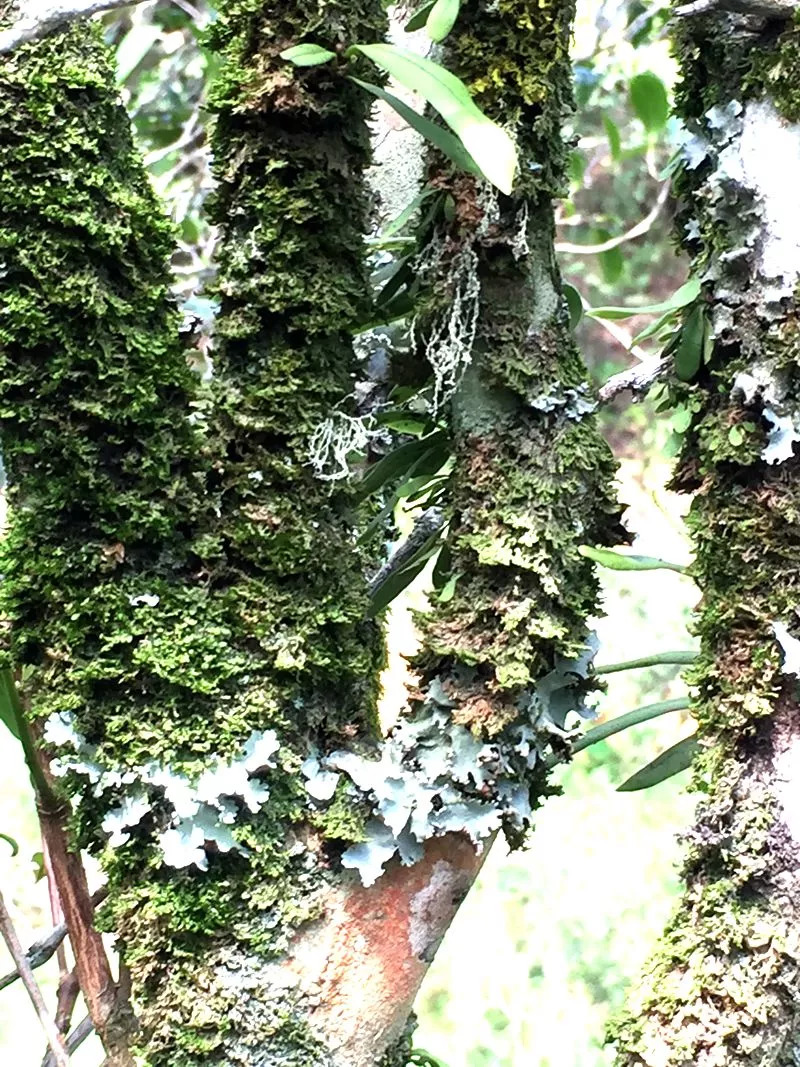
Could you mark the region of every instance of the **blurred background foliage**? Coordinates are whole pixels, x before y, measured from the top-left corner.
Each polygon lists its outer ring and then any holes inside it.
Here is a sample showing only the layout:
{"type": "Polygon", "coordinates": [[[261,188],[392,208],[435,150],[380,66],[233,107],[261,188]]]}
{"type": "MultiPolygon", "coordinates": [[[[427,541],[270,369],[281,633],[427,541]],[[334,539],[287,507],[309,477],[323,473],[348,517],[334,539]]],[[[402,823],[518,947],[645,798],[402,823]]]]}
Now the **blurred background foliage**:
{"type": "MultiPolygon", "coordinates": [[[[418,1044],[446,1067],[600,1067],[614,1058],[602,1039],[606,1019],[620,1004],[658,935],[678,889],[679,831],[689,823],[693,806],[682,775],[642,793],[616,793],[619,783],[689,731],[685,713],[676,713],[623,733],[584,752],[557,773],[564,795],[550,799],[539,814],[528,849],[511,855],[498,843],[437,957],[418,1000],[418,1044]]],[[[667,10],[661,2],[579,0],[574,49],[577,110],[567,133],[573,142],[569,195],[557,208],[557,246],[565,278],[588,305],[653,303],[670,295],[684,280],[687,265],[674,253],[665,172],[679,133],[667,104],[676,72],[666,39],[667,10]]],[[[211,12],[203,0],[154,0],[106,18],[107,36],[117,50],[120,89],[155,186],[177,226],[176,297],[184,301],[208,275],[216,237],[200,213],[211,186],[202,99],[214,66],[200,39],[211,12]]],[[[688,560],[681,516],[686,504],[665,490],[672,447],[669,426],[646,401],[631,406],[623,397],[603,412],[604,428],[620,463],[620,487],[637,551],[681,562],[688,560]]],[[[604,663],[692,645],[686,629],[697,593],[690,579],[673,572],[603,572],[606,616],[596,621],[604,663]]],[[[21,757],[6,737],[0,795],[3,827],[21,843],[16,858],[0,840],[0,882],[26,944],[51,926],[45,882],[40,877],[35,813],[21,757]]],[[[584,318],[577,327],[578,339],[597,382],[656,350],[652,343],[631,350],[631,337],[651,320],[639,316],[619,322],[584,318]]],[[[602,718],[686,692],[674,667],[611,675],[597,712],[602,718]]],[[[16,1067],[36,1067],[42,1056],[32,1010],[18,984],[0,993],[0,1061],[16,1067]]],[[[403,660],[413,643],[407,603],[392,609],[390,689],[398,683],[403,660]]],[[[99,1048],[90,1041],[72,1058],[77,1067],[99,1063],[99,1048]]],[[[55,959],[38,973],[52,997],[58,974],[55,959]]],[[[0,976],[11,967],[0,949],[0,976]]]]}

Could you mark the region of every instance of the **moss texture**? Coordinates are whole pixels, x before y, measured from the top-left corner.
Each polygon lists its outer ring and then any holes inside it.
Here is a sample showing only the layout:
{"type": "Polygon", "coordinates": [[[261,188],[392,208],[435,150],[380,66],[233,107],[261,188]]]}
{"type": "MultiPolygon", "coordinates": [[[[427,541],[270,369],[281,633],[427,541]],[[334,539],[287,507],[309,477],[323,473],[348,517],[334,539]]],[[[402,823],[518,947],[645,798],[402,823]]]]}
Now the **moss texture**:
{"type": "MultiPolygon", "coordinates": [[[[551,199],[562,190],[565,154],[560,129],[571,102],[571,71],[568,48],[573,9],[570,3],[541,5],[523,0],[501,0],[498,4],[464,3],[447,52],[449,65],[471,88],[485,112],[511,129],[518,141],[521,165],[515,196],[488,200],[472,179],[457,179],[450,188],[456,205],[452,222],[439,222],[439,240],[459,253],[466,245],[474,248],[481,295],[477,335],[471,363],[451,404],[457,452],[449,543],[451,573],[459,575],[454,596],[424,620],[425,647],[420,660],[429,676],[459,676],[451,684],[460,705],[457,717],[477,731],[492,735],[519,714],[520,701],[559,658],[575,656],[586,643],[586,618],[597,610],[598,588],[591,564],[578,553],[580,543],[612,545],[620,540],[619,509],[612,492],[613,460],[595,425],[584,369],[571,336],[554,256],[551,199]]],[[[432,308],[451,297],[445,269],[433,292],[432,308]]]]}
{"type": "MultiPolygon", "coordinates": [[[[151,835],[166,825],[159,800],[125,846],[105,851],[100,823],[114,797],[94,798],[80,777],[66,784],[83,795],[73,826],[81,843],[101,853],[113,889],[103,922],[116,931],[131,969],[142,1026],[137,1063],[157,1067],[259,1062],[301,1067],[327,1063],[327,1053],[308,1033],[291,998],[273,988],[268,961],[281,954],[298,925],[316,916],[315,893],[328,865],[320,833],[301,829],[312,817],[299,766],[311,743],[326,748],[374,734],[382,639],[376,623],[365,622],[364,560],[354,545],[355,508],[349,492],[314,480],[306,461],[308,433],[352,391],[355,364],[349,330],[370,305],[362,251],[368,101],[336,71],[298,71],[277,57],[286,46],[314,35],[331,42],[379,38],[384,23],[381,3],[271,5],[221,2],[209,42],[223,60],[212,101],[218,189],[212,214],[222,227],[219,261],[218,379],[211,393],[200,392],[180,344],[167,267],[172,237],[133,148],[109,58],[97,32],[84,26],[13,54],[0,65],[0,266],[0,433],[10,481],[11,527],[2,547],[5,660],[21,671],[32,720],[67,712],[102,766],[119,771],[154,760],[197,776],[214,756],[233,757],[253,731],[276,730],[281,743],[264,816],[240,812],[234,833],[249,855],[211,855],[207,874],[165,868],[151,835]]],[[[322,832],[359,839],[362,821],[340,804],[327,811],[322,832]]]]}
{"type": "MultiPolygon", "coordinates": [[[[771,381],[781,381],[782,410],[797,411],[800,399],[796,301],[789,299],[767,313],[763,294],[776,280],[759,276],[756,259],[740,259],[738,281],[729,272],[724,252],[747,246],[746,233],[759,222],[759,203],[733,182],[715,179],[708,164],[679,176],[685,214],[699,214],[704,247],[691,246],[698,270],[710,269],[704,295],[717,315],[718,331],[712,353],[693,384],[673,386],[674,396],[692,411],[674,479],[675,488],[696,493],[688,520],[696,555],[693,571],[703,594],[696,621],[702,651],[688,678],[697,687],[693,707],[702,747],[694,772],[694,785],[704,793],[688,843],[685,894],[626,1012],[611,1028],[620,1067],[682,1067],[687,1063],[725,1067],[784,1067],[795,1060],[800,1043],[797,1016],[797,858],[781,796],[786,763],[800,729],[795,682],[782,672],[782,654],[771,629],[774,621],[792,622],[800,599],[800,478],[797,458],[770,466],[762,457],[770,426],[759,409],[766,399],[747,404],[737,386],[737,375],[767,366],[771,381]],[[709,197],[707,182],[718,180],[718,194],[709,197]]],[[[785,75],[796,53],[796,29],[792,24],[727,21],[722,17],[683,21],[675,41],[682,66],[681,109],[691,128],[709,106],[771,99],[786,118],[792,118],[785,75]]]]}

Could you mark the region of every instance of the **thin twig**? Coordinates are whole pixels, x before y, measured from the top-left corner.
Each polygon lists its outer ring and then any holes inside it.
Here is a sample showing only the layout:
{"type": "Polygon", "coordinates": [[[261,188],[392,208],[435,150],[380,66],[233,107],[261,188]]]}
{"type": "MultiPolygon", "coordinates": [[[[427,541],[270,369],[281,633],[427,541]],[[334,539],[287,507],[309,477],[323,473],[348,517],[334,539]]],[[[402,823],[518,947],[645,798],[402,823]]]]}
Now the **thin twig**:
{"type": "Polygon", "coordinates": [[[138,0],[26,0],[16,5],[17,16],[10,26],[0,32],[0,54],[9,52],[23,44],[40,39],[56,32],[70,22],[99,13],[131,5],[138,0]]]}
{"type": "Polygon", "coordinates": [[[369,592],[372,596],[387,580],[390,576],[402,569],[412,556],[420,549],[423,544],[443,527],[445,520],[443,510],[437,507],[430,507],[425,510],[416,522],[408,537],[400,545],[390,558],[373,577],[369,584],[369,592]]]}
{"type": "Polygon", "coordinates": [[[592,254],[601,254],[646,234],[653,226],[669,196],[670,182],[665,182],[661,186],[653,207],[647,216],[629,230],[622,234],[597,244],[584,244],[568,242],[555,242],[555,252],[585,255],[592,254]]]}
{"type": "Polygon", "coordinates": [[[69,1056],[55,1022],[49,1013],[43,997],[21,945],[1,892],[0,893],[0,932],[16,965],[23,983],[36,1012],[53,1056],[54,1067],[69,1067],[69,1056]]]}
{"type": "MultiPolygon", "coordinates": [[[[66,923],[60,923],[47,935],[30,946],[25,955],[26,959],[31,970],[37,969],[49,961],[66,938],[68,933],[66,923]]],[[[0,991],[10,985],[20,977],[19,971],[15,969],[0,979],[0,991]]],[[[108,892],[105,887],[94,893],[91,899],[92,904],[95,908],[106,899],[108,892]]]]}
{"type": "Polygon", "coordinates": [[[626,390],[636,394],[645,393],[655,381],[667,374],[673,363],[671,357],[655,356],[616,374],[606,381],[599,391],[600,402],[607,402],[626,390]]]}
{"type": "MultiPolygon", "coordinates": [[[[88,1014],[77,1025],[69,1035],[66,1041],[66,1047],[70,1055],[80,1047],[94,1031],[94,1027],[88,1014]]],[[[52,1053],[48,1052],[42,1062],[41,1067],[57,1067],[57,1062],[52,1058],[52,1053]]],[[[106,1059],[105,1064],[110,1063],[106,1059]]]]}

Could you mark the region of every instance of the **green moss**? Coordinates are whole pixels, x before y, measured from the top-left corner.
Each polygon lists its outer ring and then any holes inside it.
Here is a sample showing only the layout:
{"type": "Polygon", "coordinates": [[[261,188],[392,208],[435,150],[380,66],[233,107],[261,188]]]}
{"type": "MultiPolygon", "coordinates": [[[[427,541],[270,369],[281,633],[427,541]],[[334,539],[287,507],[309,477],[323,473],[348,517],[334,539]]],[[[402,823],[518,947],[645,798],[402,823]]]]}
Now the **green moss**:
{"type": "MultiPolygon", "coordinates": [[[[350,490],[316,481],[307,463],[308,434],[352,391],[355,362],[349,330],[370,310],[362,242],[367,213],[362,173],[369,161],[366,96],[335,71],[300,71],[277,58],[280,50],[311,34],[332,41],[376,38],[384,25],[381,3],[264,5],[223,1],[209,39],[223,61],[212,99],[218,188],[212,212],[220,225],[217,381],[209,398],[188,369],[169,292],[172,235],[135,153],[100,30],[82,28],[18,51],[0,63],[0,258],[4,271],[0,321],[0,434],[10,481],[11,528],[1,547],[0,611],[8,621],[5,660],[22,669],[32,718],[69,711],[102,765],[119,771],[154,760],[197,776],[212,757],[237,755],[251,732],[272,728],[280,735],[279,767],[269,772],[270,807],[259,815],[240,813],[233,832],[249,855],[211,855],[208,873],[166,870],[152,839],[172,815],[154,794],[152,812],[124,846],[108,851],[100,824],[115,795],[93,798],[82,779],[69,777],[67,787],[84,794],[73,824],[79,841],[100,853],[114,893],[106,914],[131,966],[142,1026],[140,1062],[150,1067],[226,1064],[231,1041],[260,1041],[276,1064],[310,1067],[325,1057],[299,1020],[302,1008],[262,982],[256,994],[237,980],[284,952],[297,926],[317,916],[325,865],[304,840],[312,810],[298,769],[311,743],[323,749],[376,735],[378,676],[384,653],[379,627],[366,621],[365,558],[353,544],[357,505],[350,490]],[[230,960],[239,960],[238,979],[226,974],[230,960]]],[[[318,822],[337,839],[361,836],[361,820],[340,798],[318,822]]]]}
{"type": "MultiPolygon", "coordinates": [[[[420,620],[426,644],[418,660],[427,677],[445,677],[458,706],[457,719],[491,735],[516,718],[532,687],[562,657],[574,657],[586,644],[586,618],[597,611],[598,588],[592,564],[577,552],[580,544],[616,544],[624,535],[612,486],[614,463],[591,415],[593,401],[570,330],[554,257],[551,197],[562,187],[565,158],[560,126],[571,101],[571,70],[567,48],[573,7],[568,3],[540,6],[522,1],[500,3],[490,12],[477,2],[464,5],[446,58],[450,67],[470,84],[488,113],[518,133],[522,175],[515,198],[499,198],[487,230],[485,196],[466,181],[453,186],[456,208],[453,221],[438,221],[438,245],[458,250],[470,245],[477,251],[480,307],[476,340],[469,366],[452,401],[456,449],[449,541],[450,573],[459,576],[453,597],[420,620]]],[[[431,317],[453,297],[445,268],[428,304],[431,317]]]]}
{"type": "MultiPolygon", "coordinates": [[[[707,246],[696,271],[708,270],[707,297],[724,299],[732,309],[729,322],[692,385],[673,387],[690,415],[672,487],[695,494],[687,520],[696,556],[691,570],[703,594],[693,626],[700,640],[700,656],[688,673],[701,748],[693,770],[694,785],[703,795],[694,828],[688,833],[685,894],[623,1016],[611,1029],[620,1067],[656,1063],[677,1067],[711,1058],[722,1067],[789,1063],[795,1028],[796,912],[785,887],[793,881],[796,860],[775,778],[794,725],[796,686],[782,671],[782,654],[771,629],[774,621],[791,621],[800,601],[800,492],[797,459],[769,466],[762,458],[769,427],[756,404],[747,407],[735,385],[737,375],[757,365],[774,373],[788,411],[800,405],[796,309],[787,305],[769,321],[753,309],[767,280],[749,263],[750,275],[732,281],[719,257],[743,244],[742,232],[759,220],[745,190],[724,188],[722,208],[707,196],[706,167],[682,173],[678,187],[688,210],[697,214],[707,246]],[[730,283],[737,296],[725,296],[730,283]]],[[[712,105],[767,97],[789,117],[797,28],[777,21],[745,25],[716,16],[682,21],[676,35],[683,77],[679,99],[683,117],[692,120],[712,105]]]]}

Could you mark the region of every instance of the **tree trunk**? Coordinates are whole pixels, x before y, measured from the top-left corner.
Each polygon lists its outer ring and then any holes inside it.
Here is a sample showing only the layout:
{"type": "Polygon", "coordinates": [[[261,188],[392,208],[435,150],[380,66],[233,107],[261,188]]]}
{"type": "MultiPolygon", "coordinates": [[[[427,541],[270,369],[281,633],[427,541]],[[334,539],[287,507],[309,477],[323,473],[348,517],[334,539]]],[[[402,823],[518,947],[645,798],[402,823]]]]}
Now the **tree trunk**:
{"type": "MultiPolygon", "coordinates": [[[[680,198],[679,233],[703,282],[702,308],[713,327],[713,342],[689,384],[671,383],[670,392],[692,413],[675,476],[676,487],[696,494],[689,521],[696,551],[695,575],[704,593],[696,624],[702,653],[689,678],[697,687],[694,709],[701,745],[694,782],[704,795],[688,840],[685,895],[623,1018],[614,1029],[619,1065],[658,1067],[790,1067],[800,1055],[798,959],[800,955],[800,825],[798,818],[800,715],[797,700],[797,608],[800,603],[800,480],[792,446],[800,437],[797,295],[800,266],[795,203],[800,174],[800,102],[797,79],[800,36],[791,22],[721,12],[683,20],[675,37],[682,68],[680,107],[689,130],[676,185],[680,198]]],[[[692,331],[690,314],[683,329],[685,340],[692,331]]]]}

